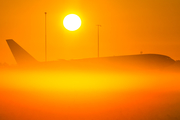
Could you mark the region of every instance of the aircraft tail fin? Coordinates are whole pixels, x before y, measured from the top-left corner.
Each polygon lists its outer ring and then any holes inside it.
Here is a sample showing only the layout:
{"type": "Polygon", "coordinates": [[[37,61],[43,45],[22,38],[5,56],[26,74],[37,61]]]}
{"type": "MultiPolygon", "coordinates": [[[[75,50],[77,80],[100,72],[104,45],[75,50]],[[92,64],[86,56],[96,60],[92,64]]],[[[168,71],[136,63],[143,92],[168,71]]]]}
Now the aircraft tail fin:
{"type": "Polygon", "coordinates": [[[37,60],[33,57],[19,45],[13,40],[11,39],[7,39],[9,40],[6,40],[11,51],[18,65],[28,65],[37,63],[37,60]]]}

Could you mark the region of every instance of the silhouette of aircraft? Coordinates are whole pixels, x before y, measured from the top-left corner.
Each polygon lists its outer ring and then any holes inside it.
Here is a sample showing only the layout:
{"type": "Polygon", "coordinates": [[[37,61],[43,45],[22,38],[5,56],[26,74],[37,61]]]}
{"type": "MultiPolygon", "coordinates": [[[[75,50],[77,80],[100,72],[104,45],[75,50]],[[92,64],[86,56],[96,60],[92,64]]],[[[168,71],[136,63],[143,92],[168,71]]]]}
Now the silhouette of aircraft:
{"type": "Polygon", "coordinates": [[[64,66],[68,67],[72,67],[79,68],[79,67],[84,68],[108,68],[106,69],[113,68],[117,69],[122,68],[145,68],[143,67],[150,68],[156,68],[161,69],[168,66],[172,65],[175,61],[169,57],[164,55],[156,54],[139,54],[135,55],[115,56],[109,57],[89,58],[82,59],[68,60],[62,60],[56,61],[40,62],[38,61],[33,57],[12,39],[7,39],[9,40],[6,40],[11,51],[18,65],[22,66],[31,65],[37,66],[40,65],[50,66],[59,67],[64,67],[64,66]]]}
{"type": "Polygon", "coordinates": [[[13,40],[11,39],[8,40],[6,40],[13,55],[18,65],[34,64],[38,63],[39,62],[26,51],[13,40]]]}

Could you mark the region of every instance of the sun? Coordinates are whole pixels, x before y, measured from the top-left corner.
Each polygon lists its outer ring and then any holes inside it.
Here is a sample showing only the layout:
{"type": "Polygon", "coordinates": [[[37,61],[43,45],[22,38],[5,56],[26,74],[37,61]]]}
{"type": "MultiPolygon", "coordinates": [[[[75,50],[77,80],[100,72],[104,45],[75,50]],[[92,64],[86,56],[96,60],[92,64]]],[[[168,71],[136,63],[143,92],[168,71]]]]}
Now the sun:
{"type": "Polygon", "coordinates": [[[66,29],[70,31],[74,31],[80,28],[81,24],[81,20],[80,17],[75,14],[70,14],[66,16],[63,21],[63,24],[66,29]]]}

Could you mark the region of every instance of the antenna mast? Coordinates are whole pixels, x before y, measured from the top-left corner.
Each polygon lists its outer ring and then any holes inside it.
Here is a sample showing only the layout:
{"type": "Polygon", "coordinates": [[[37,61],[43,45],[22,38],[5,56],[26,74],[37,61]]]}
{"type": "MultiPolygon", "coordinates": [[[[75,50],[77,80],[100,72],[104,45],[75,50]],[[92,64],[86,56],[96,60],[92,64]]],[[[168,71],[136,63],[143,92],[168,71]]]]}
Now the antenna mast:
{"type": "Polygon", "coordinates": [[[101,25],[97,25],[98,29],[98,59],[99,57],[99,27],[101,27],[101,25]]]}
{"type": "Polygon", "coordinates": [[[47,32],[46,19],[47,12],[45,12],[45,60],[47,63],[47,32]]]}

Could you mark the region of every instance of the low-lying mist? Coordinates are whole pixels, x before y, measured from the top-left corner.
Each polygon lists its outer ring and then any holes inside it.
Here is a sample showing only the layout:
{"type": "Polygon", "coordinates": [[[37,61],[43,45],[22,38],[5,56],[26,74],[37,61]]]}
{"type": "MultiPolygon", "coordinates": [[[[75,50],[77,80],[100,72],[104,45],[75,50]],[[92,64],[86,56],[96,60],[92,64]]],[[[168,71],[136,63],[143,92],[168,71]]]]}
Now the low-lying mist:
{"type": "Polygon", "coordinates": [[[179,109],[180,111],[180,77],[178,73],[163,71],[159,72],[145,71],[133,71],[129,72],[125,71],[117,71],[81,70],[56,70],[30,69],[26,70],[21,68],[22,69],[11,69],[1,70],[0,91],[0,119],[5,120],[57,120],[61,119],[66,120],[117,120],[121,119],[126,120],[141,120],[139,119],[148,120],[167,120],[180,119],[179,109]]]}

